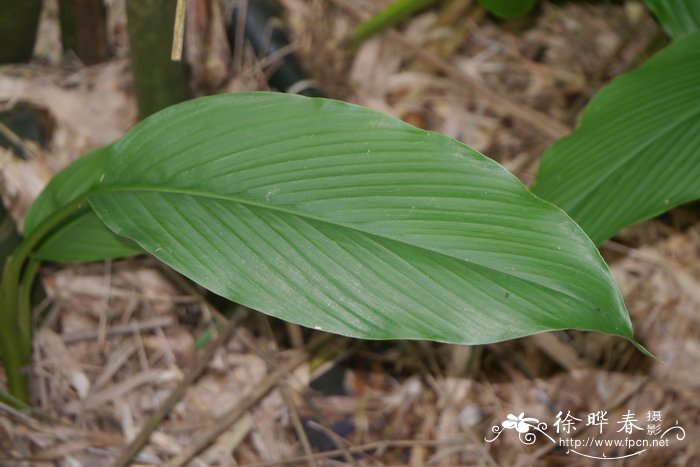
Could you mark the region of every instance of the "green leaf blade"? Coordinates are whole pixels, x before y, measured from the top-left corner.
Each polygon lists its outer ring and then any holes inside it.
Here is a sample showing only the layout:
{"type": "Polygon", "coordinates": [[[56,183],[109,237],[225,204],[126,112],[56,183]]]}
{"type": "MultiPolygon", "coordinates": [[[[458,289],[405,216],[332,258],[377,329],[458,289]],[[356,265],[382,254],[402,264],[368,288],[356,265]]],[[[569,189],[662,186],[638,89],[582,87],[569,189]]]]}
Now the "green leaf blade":
{"type": "Polygon", "coordinates": [[[123,237],[119,237],[109,230],[91,209],[87,209],[53,233],[31,254],[33,258],[44,261],[65,262],[89,262],[123,258],[143,253],[137,244],[123,237]]]}
{"type": "Polygon", "coordinates": [[[652,11],[670,37],[676,40],[700,31],[700,3],[696,0],[645,0],[646,4],[652,11]]]}
{"type": "Polygon", "coordinates": [[[573,134],[554,143],[545,153],[532,190],[535,194],[563,208],[583,229],[595,243],[599,244],[611,237],[623,227],[643,221],[681,204],[700,198],[700,67],[700,32],[673,43],[638,69],[616,79],[597,94],[588,106],[578,127],[573,134]]]}
{"type": "Polygon", "coordinates": [[[479,0],[480,3],[491,13],[503,19],[510,20],[524,15],[533,9],[537,2],[537,0],[479,0]]]}
{"type": "MultiPolygon", "coordinates": [[[[83,262],[126,257],[141,253],[137,245],[126,239],[117,236],[102,223],[92,210],[87,209],[78,213],[40,244],[31,256],[46,261],[71,262],[83,262]]],[[[24,234],[29,236],[56,211],[83,196],[95,186],[104,172],[104,168],[109,152],[109,147],[102,147],[75,161],[55,176],[32,205],[24,220],[24,234]]]]}
{"type": "Polygon", "coordinates": [[[99,177],[103,174],[103,169],[110,147],[102,147],[83,156],[55,175],[32,205],[24,220],[24,235],[29,235],[54,212],[83,195],[99,181],[99,177]]]}
{"type": "Polygon", "coordinates": [[[376,112],[339,102],[261,93],[199,99],[150,117],[117,144],[105,170],[105,180],[89,199],[99,217],[118,234],[135,240],[147,251],[214,292],[261,311],[300,324],[350,336],[379,339],[407,338],[466,343],[487,343],[554,329],[572,328],[603,331],[632,339],[630,322],[614,281],[598,252],[576,224],[559,209],[534,197],[501,166],[454,140],[417,129],[376,112]]]}

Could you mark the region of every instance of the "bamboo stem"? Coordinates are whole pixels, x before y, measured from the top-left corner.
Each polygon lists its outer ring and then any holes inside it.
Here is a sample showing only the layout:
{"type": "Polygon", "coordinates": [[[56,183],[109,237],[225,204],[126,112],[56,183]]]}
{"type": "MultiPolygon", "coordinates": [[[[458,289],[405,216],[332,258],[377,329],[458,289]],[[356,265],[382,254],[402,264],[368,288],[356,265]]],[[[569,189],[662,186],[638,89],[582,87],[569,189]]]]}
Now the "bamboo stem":
{"type": "Polygon", "coordinates": [[[132,70],[134,77],[134,88],[139,110],[139,115],[142,119],[164,108],[186,100],[190,97],[187,68],[184,62],[171,61],[173,30],[177,4],[171,0],[126,0],[128,30],[132,70]]]}

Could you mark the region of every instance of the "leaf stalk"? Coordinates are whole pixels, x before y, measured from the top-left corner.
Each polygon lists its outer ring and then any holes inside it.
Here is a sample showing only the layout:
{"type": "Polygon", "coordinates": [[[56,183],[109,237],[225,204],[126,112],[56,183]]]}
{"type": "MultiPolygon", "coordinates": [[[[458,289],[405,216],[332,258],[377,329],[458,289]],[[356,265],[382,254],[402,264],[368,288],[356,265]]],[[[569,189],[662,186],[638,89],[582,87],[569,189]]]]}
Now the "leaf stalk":
{"type": "Polygon", "coordinates": [[[40,264],[30,257],[35,248],[53,231],[68,219],[88,206],[87,196],[82,196],[57,210],[40,224],[31,234],[24,238],[12,255],[8,257],[4,266],[0,291],[0,349],[7,379],[8,390],[13,397],[24,403],[29,402],[28,377],[23,369],[31,360],[32,345],[30,292],[40,264]]]}

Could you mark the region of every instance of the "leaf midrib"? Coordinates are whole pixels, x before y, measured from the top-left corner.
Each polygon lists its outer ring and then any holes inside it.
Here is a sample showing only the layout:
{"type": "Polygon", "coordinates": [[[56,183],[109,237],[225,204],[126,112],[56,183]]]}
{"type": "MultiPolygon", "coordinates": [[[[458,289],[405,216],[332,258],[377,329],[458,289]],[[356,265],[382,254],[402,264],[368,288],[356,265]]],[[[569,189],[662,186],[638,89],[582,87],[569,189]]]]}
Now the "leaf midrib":
{"type": "MultiPolygon", "coordinates": [[[[365,230],[356,225],[332,221],[301,211],[297,211],[274,205],[267,204],[245,198],[182,188],[165,188],[157,186],[139,185],[131,185],[127,186],[101,187],[88,193],[88,199],[92,194],[111,193],[125,193],[146,192],[166,194],[187,195],[208,199],[234,202],[245,206],[277,212],[354,231],[373,237],[394,242],[429,252],[454,260],[499,273],[528,282],[537,287],[563,295],[577,302],[582,300],[567,291],[555,289],[529,278],[518,275],[506,270],[497,269],[490,265],[453,255],[448,252],[412,243],[402,239],[365,230]]],[[[588,302],[591,306],[596,305],[588,302]]]]}

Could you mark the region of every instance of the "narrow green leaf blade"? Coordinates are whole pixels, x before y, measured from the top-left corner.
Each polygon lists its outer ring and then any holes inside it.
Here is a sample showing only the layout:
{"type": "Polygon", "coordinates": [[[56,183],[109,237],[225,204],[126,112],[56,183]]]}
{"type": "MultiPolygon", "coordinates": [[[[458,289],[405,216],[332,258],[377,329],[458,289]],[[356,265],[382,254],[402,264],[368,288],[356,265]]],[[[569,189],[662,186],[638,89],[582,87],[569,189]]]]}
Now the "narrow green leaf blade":
{"type": "Polygon", "coordinates": [[[421,11],[436,2],[438,0],[395,0],[393,3],[369,19],[361,23],[354,31],[352,41],[352,46],[356,47],[367,39],[404,19],[421,11]]]}
{"type": "Polygon", "coordinates": [[[479,0],[480,3],[491,13],[503,19],[513,19],[524,15],[533,9],[537,2],[537,0],[479,0]]]}
{"type": "Polygon", "coordinates": [[[122,258],[144,253],[135,242],[115,234],[105,226],[92,209],[86,209],[52,234],[33,252],[32,257],[43,261],[66,262],[88,262],[122,258]]]}
{"type": "Polygon", "coordinates": [[[652,11],[659,21],[668,35],[675,40],[700,31],[700,1],[696,0],[645,0],[645,2],[652,11]]]}
{"type": "Polygon", "coordinates": [[[89,199],[99,217],[114,231],[139,243],[145,250],[217,294],[285,320],[350,336],[378,339],[409,338],[475,344],[493,342],[549,330],[571,328],[601,331],[633,339],[630,322],[617,286],[594,245],[560,209],[533,196],[515,177],[491,160],[452,139],[426,132],[374,111],[344,103],[279,94],[255,93],[206,97],[175,106],[149,118],[116,143],[105,169],[105,179],[89,199]]]}
{"type": "MultiPolygon", "coordinates": [[[[106,227],[90,209],[86,209],[60,228],[38,247],[33,256],[41,260],[66,262],[73,261],[92,261],[130,256],[141,252],[137,245],[127,239],[119,237],[106,227]]],[[[99,178],[104,174],[104,167],[110,147],[103,147],[92,152],[75,161],[55,176],[32,205],[24,221],[24,232],[26,236],[31,235],[38,226],[57,210],[84,195],[99,182],[99,178]]]]}
{"type": "Polygon", "coordinates": [[[594,242],[600,244],[624,227],[650,218],[678,205],[700,198],[700,73],[700,32],[673,43],[639,68],[616,79],[597,94],[588,106],[578,127],[573,134],[556,142],[545,152],[532,190],[535,194],[563,208],[578,223],[594,242]]]}
{"type": "Polygon", "coordinates": [[[103,170],[109,147],[102,147],[85,155],[72,163],[55,175],[32,205],[24,220],[24,235],[29,235],[54,212],[83,195],[99,181],[99,177],[103,174],[103,170]]]}

